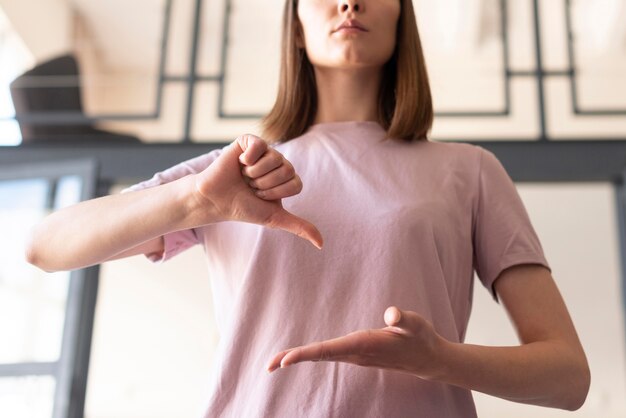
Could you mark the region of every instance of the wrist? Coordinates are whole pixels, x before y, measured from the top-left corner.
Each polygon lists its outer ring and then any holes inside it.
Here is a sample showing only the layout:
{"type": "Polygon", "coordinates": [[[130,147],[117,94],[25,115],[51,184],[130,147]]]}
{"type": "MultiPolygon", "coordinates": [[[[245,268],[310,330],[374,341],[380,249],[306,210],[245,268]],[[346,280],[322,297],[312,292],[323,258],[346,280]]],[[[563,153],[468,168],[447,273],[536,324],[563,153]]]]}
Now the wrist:
{"type": "Polygon", "coordinates": [[[220,214],[215,203],[215,198],[205,191],[201,192],[198,187],[197,174],[189,175],[179,180],[179,184],[177,184],[178,190],[175,194],[179,204],[178,206],[182,209],[182,214],[186,228],[191,228],[203,225],[219,222],[225,220],[220,214]]]}
{"type": "Polygon", "coordinates": [[[424,380],[441,382],[446,380],[449,375],[449,369],[452,362],[451,359],[458,354],[456,351],[458,344],[449,341],[441,336],[437,335],[432,345],[430,359],[424,363],[427,363],[422,373],[418,376],[424,380]]]}

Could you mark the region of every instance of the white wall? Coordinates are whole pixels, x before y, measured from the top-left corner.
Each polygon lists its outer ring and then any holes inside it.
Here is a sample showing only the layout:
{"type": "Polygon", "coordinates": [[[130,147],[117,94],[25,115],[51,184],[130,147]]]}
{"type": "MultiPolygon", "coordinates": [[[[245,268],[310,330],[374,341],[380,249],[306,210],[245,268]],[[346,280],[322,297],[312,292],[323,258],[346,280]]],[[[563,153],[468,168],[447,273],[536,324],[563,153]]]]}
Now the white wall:
{"type": "MultiPolygon", "coordinates": [[[[626,416],[626,341],[624,317],[624,302],[622,298],[615,202],[612,186],[604,184],[578,184],[570,185],[548,184],[521,184],[518,188],[541,241],[548,261],[553,269],[553,275],[567,304],[589,360],[592,376],[592,382],[587,401],[581,409],[574,413],[513,403],[481,394],[475,394],[479,416],[487,418],[564,417],[592,417],[615,418],[626,416]]],[[[494,302],[478,281],[475,287],[475,303],[467,336],[467,342],[490,345],[515,345],[518,341],[502,307],[494,302]]]]}
{"type": "Polygon", "coordinates": [[[85,416],[89,418],[160,418],[201,416],[202,404],[207,396],[207,387],[213,353],[218,339],[208,282],[201,250],[197,247],[162,265],[153,265],[142,256],[108,263],[102,266],[92,347],[86,402],[85,416]]]}

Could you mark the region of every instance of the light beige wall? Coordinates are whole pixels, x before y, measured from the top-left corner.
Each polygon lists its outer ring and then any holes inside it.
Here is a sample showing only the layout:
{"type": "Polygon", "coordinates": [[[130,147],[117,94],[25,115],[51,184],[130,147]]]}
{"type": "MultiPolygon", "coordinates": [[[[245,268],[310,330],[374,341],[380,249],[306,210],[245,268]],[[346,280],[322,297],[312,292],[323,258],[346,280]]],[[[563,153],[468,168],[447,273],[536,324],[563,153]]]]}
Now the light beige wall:
{"type": "Polygon", "coordinates": [[[42,61],[66,52],[70,50],[72,45],[72,10],[68,0],[0,0],[0,5],[10,20],[13,27],[17,30],[30,51],[37,61],[42,61]]]}
{"type": "MultiPolygon", "coordinates": [[[[502,52],[497,1],[413,0],[425,50],[436,111],[465,111],[499,110],[503,107],[502,52]],[[474,9],[484,3],[495,9],[479,19],[474,9]],[[458,13],[449,13],[450,8],[455,8],[458,13]]],[[[230,113],[263,113],[271,107],[276,94],[280,37],[280,0],[249,0],[244,3],[235,2],[230,28],[224,110],[230,113]]],[[[575,3],[574,22],[583,34],[577,33],[575,46],[580,105],[582,109],[626,108],[626,83],[622,74],[626,73],[626,50],[623,45],[624,30],[610,18],[612,10],[626,17],[626,5],[605,1],[594,8],[594,0],[582,0],[575,3]],[[616,40],[605,45],[591,42],[596,33],[607,33],[616,40]],[[585,13],[591,9],[606,29],[585,21],[585,13]]],[[[511,114],[507,117],[437,118],[432,132],[433,138],[477,139],[532,138],[539,135],[538,100],[537,84],[532,77],[515,77],[511,86],[511,114]]],[[[545,81],[549,135],[558,138],[626,137],[626,118],[611,116],[597,117],[577,116],[572,113],[568,79],[564,77],[547,77],[545,81]]],[[[88,93],[99,97],[89,102],[92,111],[130,110],[141,111],[151,109],[156,92],[156,61],[144,69],[149,74],[119,74],[111,65],[116,60],[108,59],[108,68],[101,68],[99,72],[110,76],[88,93]]],[[[255,120],[222,120],[216,117],[217,83],[204,83],[196,90],[192,136],[200,140],[225,140],[246,132],[256,133],[255,120]]],[[[166,141],[180,138],[185,115],[186,87],[179,82],[166,88],[163,117],[157,121],[108,124],[109,128],[132,131],[147,140],[166,141]]],[[[532,0],[508,1],[509,16],[510,61],[513,71],[533,71],[535,66],[532,0]]],[[[544,67],[549,70],[564,70],[568,66],[562,1],[541,0],[544,67]]],[[[221,32],[222,2],[207,2],[204,10],[198,67],[202,75],[217,75],[221,59],[221,32]]],[[[168,73],[183,74],[188,66],[188,58],[191,6],[185,2],[174,3],[173,37],[169,50],[168,73]]],[[[155,56],[158,44],[147,44],[150,58],[155,56]]]]}

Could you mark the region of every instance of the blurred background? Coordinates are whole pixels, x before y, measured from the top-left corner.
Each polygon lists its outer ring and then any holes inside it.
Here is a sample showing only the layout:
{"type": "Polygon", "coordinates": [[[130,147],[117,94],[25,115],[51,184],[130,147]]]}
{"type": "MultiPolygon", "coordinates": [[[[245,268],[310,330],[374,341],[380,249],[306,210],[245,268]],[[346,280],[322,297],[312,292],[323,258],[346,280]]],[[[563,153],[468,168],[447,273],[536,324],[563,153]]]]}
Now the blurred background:
{"type": "MultiPolygon", "coordinates": [[[[46,274],[24,263],[23,246],[30,227],[49,212],[87,198],[116,192],[180,161],[222,146],[242,133],[258,133],[258,120],[273,104],[277,86],[282,0],[0,0],[0,417],[152,418],[201,416],[218,336],[202,250],[196,247],[162,265],[153,265],[141,256],[84,270],[46,274]]],[[[586,404],[574,414],[512,403],[475,393],[479,417],[625,417],[626,413],[625,257],[626,71],[626,0],[414,0],[437,111],[432,140],[472,142],[494,151],[516,183],[569,308],[591,363],[592,385],[586,404]]],[[[495,345],[518,343],[504,311],[477,281],[467,342],[495,345]]]]}

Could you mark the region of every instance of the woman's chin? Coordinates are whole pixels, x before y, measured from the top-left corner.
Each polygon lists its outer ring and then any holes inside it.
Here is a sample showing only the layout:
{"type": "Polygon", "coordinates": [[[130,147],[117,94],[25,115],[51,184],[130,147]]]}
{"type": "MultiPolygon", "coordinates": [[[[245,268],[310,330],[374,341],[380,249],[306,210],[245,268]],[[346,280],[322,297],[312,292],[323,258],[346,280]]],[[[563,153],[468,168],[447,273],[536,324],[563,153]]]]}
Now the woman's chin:
{"type": "Polygon", "coordinates": [[[377,57],[372,57],[371,54],[361,54],[353,50],[344,51],[333,59],[329,60],[312,60],[311,62],[314,67],[321,69],[352,70],[361,70],[382,67],[387,60],[383,60],[377,57]]]}

